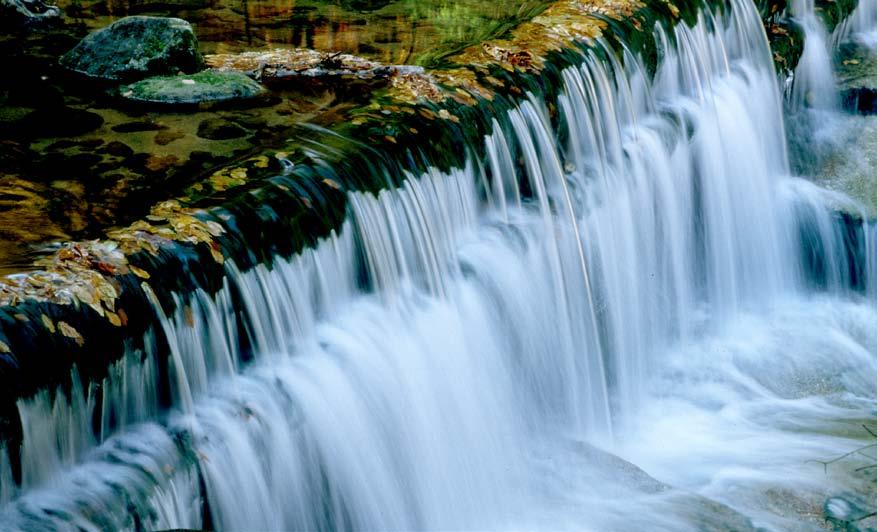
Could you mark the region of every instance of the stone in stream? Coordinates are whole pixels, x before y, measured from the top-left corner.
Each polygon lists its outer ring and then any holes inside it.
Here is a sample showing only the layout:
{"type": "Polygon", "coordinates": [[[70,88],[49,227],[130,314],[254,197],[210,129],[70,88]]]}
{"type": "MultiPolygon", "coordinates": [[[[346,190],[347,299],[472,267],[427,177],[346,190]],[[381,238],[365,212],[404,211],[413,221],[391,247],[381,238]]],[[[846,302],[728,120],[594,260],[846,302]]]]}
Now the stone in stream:
{"type": "Polygon", "coordinates": [[[160,104],[197,104],[252,99],[262,94],[264,90],[261,85],[240,72],[224,72],[208,70],[192,75],[162,76],[153,77],[122,87],[120,93],[123,98],[136,102],[160,104]]]}
{"type": "Polygon", "coordinates": [[[0,0],[0,27],[20,27],[25,26],[30,27],[44,25],[60,21],[62,17],[62,10],[56,6],[47,4],[40,0],[0,0]]]}
{"type": "Polygon", "coordinates": [[[748,517],[726,505],[706,497],[667,484],[656,479],[634,464],[616,455],[580,441],[572,441],[570,445],[572,467],[587,478],[586,484],[596,486],[604,485],[608,479],[623,486],[628,490],[627,497],[644,501],[653,498],[663,510],[662,518],[668,518],[670,523],[686,522],[695,524],[698,530],[731,530],[739,532],[753,532],[757,530],[748,517]]]}
{"type": "Polygon", "coordinates": [[[875,512],[872,505],[860,497],[853,494],[844,494],[846,495],[832,497],[826,500],[823,509],[826,521],[833,526],[835,530],[873,530],[872,528],[863,526],[860,528],[864,521],[875,516],[875,512]]]}
{"type": "Polygon", "coordinates": [[[837,64],[837,76],[839,88],[843,99],[844,107],[852,111],[864,114],[872,114],[877,113],[877,53],[865,47],[854,44],[846,44],[841,47],[837,64]]]}
{"type": "Polygon", "coordinates": [[[203,66],[203,59],[198,49],[197,39],[190,24],[182,19],[140,16],[124,17],[104,28],[90,34],[60,59],[61,66],[91,78],[110,81],[132,81],[152,76],[198,72],[203,66]]]}
{"type": "Polygon", "coordinates": [[[210,140],[226,140],[240,138],[247,135],[248,131],[237,124],[218,118],[208,118],[199,124],[197,135],[202,138],[210,140]]]}

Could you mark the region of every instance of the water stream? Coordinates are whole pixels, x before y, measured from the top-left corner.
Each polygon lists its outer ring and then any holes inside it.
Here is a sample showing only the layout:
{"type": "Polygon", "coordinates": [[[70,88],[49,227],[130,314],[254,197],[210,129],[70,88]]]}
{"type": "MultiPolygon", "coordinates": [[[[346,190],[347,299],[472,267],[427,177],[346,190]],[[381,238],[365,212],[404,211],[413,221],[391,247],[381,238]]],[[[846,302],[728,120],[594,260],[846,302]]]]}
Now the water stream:
{"type": "Polygon", "coordinates": [[[822,21],[816,13],[814,0],[795,0],[792,4],[792,14],[801,26],[804,34],[804,50],[796,68],[791,96],[792,110],[800,110],[806,108],[833,111],[839,105],[832,66],[832,51],[829,46],[830,40],[822,21]]]}
{"type": "Polygon", "coordinates": [[[637,58],[596,47],[578,68],[564,70],[557,131],[537,94],[494,122],[494,131],[484,139],[487,157],[451,171],[412,175],[398,190],[351,194],[348,219],[341,231],[297,257],[243,273],[229,264],[227,286],[216,295],[180,296],[178,310],[148,336],[145,350],[129,352],[101,386],[23,401],[22,485],[15,485],[8,461],[0,461],[1,528],[28,530],[209,528],[220,530],[559,529],[614,530],[817,529],[828,496],[868,489],[870,483],[841,464],[827,469],[818,463],[857,448],[869,436],[861,428],[877,407],[877,227],[864,222],[856,202],[791,175],[778,84],[759,16],[748,0],[733,0],[724,13],[703,13],[695,26],[655,31],[662,58],[653,81],[637,58]],[[160,409],[156,356],[160,339],[171,347],[173,410],[160,409]]]}

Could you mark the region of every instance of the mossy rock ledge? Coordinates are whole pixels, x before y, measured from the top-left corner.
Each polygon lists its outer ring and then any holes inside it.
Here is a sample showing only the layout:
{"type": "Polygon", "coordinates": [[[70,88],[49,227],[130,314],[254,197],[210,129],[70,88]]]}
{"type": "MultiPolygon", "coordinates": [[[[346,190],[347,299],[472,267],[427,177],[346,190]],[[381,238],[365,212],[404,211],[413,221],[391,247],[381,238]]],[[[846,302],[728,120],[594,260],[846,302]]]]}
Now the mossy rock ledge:
{"type": "Polygon", "coordinates": [[[123,86],[120,90],[121,98],[136,102],[171,105],[187,105],[253,99],[264,93],[263,87],[244,74],[237,72],[224,72],[209,70],[190,75],[162,76],[151,77],[129,85],[123,86]]]}
{"type": "Polygon", "coordinates": [[[132,16],[123,18],[88,35],[60,59],[60,64],[68,69],[93,79],[109,81],[133,81],[153,76],[197,72],[203,68],[203,59],[198,48],[198,42],[191,25],[183,19],[162,17],[132,16]]]}
{"type": "MultiPolygon", "coordinates": [[[[0,279],[0,439],[13,449],[22,436],[15,402],[41,391],[70,386],[72,366],[81,382],[100,382],[110,366],[126,352],[142,348],[146,331],[155,329],[157,303],[168,316],[198,291],[214,294],[226,284],[229,261],[241,272],[296,254],[342,227],[347,210],[347,191],[369,192],[398,185],[426,159],[442,168],[462,165],[463,152],[448,147],[477,143],[492,130],[494,117],[520,102],[526,93],[543,94],[547,101],[556,101],[564,67],[580,65],[587,49],[600,39],[643,55],[653,68],[657,53],[651,30],[656,24],[672,25],[692,21],[703,4],[695,1],[675,5],[662,2],[643,3],[637,0],[555,0],[546,10],[494,40],[473,45],[448,58],[443,68],[394,72],[368,102],[349,110],[344,121],[322,136],[309,129],[308,145],[330,146],[329,156],[312,157],[303,149],[291,170],[273,176],[266,156],[246,172],[239,168],[216,172],[211,195],[192,190],[199,200],[169,200],[153,207],[148,218],[111,232],[102,241],[66,243],[28,274],[0,279]],[[332,148],[335,137],[358,140],[337,150],[332,148]],[[412,156],[413,148],[425,156],[421,160],[412,156]]],[[[159,340],[154,355],[167,376],[167,346],[159,340]]],[[[209,122],[199,129],[202,135],[231,135],[209,122]]],[[[347,57],[328,56],[332,67],[347,67],[347,57]]],[[[267,70],[258,64],[258,69],[240,68],[245,72],[264,75],[267,70]]],[[[315,56],[316,61],[325,68],[327,57],[315,56]]],[[[252,349],[242,337],[240,351],[252,349]]],[[[210,64],[233,70],[235,65],[210,64]]],[[[106,54],[120,54],[109,47],[106,54]]],[[[170,397],[167,385],[161,391],[170,397]]]]}

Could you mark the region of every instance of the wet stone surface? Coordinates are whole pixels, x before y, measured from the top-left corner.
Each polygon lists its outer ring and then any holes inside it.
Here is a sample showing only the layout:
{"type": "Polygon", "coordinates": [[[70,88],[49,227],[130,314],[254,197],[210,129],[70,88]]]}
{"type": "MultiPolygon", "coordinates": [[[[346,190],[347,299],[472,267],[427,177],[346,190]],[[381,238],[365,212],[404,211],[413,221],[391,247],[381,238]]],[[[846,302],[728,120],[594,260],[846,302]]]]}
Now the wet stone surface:
{"type": "Polygon", "coordinates": [[[203,62],[191,24],[179,18],[134,16],[124,18],[89,34],[72,49],[60,58],[61,65],[79,74],[96,79],[112,81],[134,80],[155,75],[196,72],[201,69],[203,62]]]}
{"type": "Polygon", "coordinates": [[[856,112],[870,114],[877,113],[877,52],[864,46],[853,44],[847,44],[842,46],[836,62],[837,79],[845,107],[856,112]]]}

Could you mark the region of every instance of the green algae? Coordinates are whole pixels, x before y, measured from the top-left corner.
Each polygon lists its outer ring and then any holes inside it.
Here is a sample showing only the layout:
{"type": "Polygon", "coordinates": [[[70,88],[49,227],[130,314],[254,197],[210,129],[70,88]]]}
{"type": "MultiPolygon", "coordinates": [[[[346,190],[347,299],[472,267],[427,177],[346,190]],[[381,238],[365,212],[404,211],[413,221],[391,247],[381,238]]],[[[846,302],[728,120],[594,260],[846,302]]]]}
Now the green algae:
{"type": "Polygon", "coordinates": [[[260,85],[245,75],[237,72],[221,72],[209,70],[190,75],[162,76],[149,78],[121,88],[120,93],[122,97],[132,101],[162,104],[193,104],[252,99],[262,94],[264,90],[260,85]]]}

